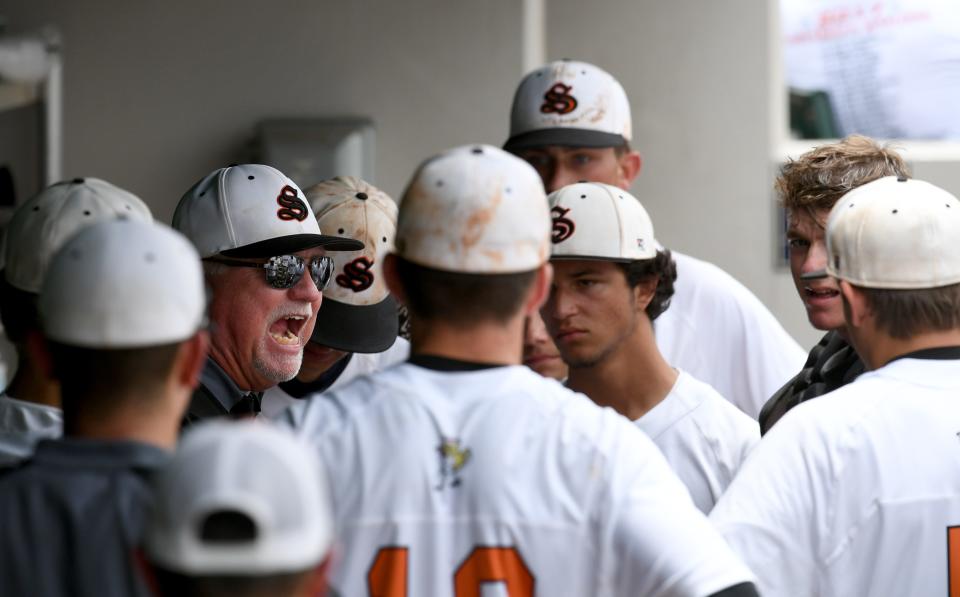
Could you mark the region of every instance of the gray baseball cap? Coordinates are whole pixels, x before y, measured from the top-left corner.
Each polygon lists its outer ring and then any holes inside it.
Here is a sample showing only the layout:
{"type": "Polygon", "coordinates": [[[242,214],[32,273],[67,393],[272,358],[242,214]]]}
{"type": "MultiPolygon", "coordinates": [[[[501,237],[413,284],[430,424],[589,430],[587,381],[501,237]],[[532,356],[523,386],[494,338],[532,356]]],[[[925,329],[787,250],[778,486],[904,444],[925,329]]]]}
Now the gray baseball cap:
{"type": "Polygon", "coordinates": [[[320,246],[330,251],[350,251],[362,249],[363,243],[353,239],[323,234],[303,193],[295,183],[278,170],[267,165],[248,164],[217,169],[192,186],[178,203],[173,219],[173,226],[191,240],[202,258],[220,255],[231,257],[268,257],[295,252],[320,246]]]}

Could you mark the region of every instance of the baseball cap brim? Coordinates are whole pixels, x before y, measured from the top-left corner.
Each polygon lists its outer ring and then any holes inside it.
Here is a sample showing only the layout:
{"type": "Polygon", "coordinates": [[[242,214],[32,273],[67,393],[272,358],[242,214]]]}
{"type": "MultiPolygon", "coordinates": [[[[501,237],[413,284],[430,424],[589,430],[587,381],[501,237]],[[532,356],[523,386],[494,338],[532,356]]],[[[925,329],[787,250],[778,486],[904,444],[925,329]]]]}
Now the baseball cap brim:
{"type": "Polygon", "coordinates": [[[221,251],[221,255],[228,257],[254,258],[267,257],[293,253],[320,246],[329,251],[349,251],[362,250],[364,246],[363,242],[343,237],[312,234],[293,234],[269,239],[232,249],[221,251]]]}
{"type": "Polygon", "coordinates": [[[576,147],[590,147],[594,148],[617,147],[623,145],[627,142],[623,135],[589,129],[569,128],[544,128],[530,131],[510,137],[504,145],[504,150],[511,151],[553,145],[576,147]]]}
{"type": "Polygon", "coordinates": [[[399,320],[396,301],[391,295],[382,301],[372,305],[351,305],[331,299],[325,298],[318,312],[317,319],[311,341],[338,350],[362,353],[377,353],[385,351],[393,345],[399,332],[399,320]]]}

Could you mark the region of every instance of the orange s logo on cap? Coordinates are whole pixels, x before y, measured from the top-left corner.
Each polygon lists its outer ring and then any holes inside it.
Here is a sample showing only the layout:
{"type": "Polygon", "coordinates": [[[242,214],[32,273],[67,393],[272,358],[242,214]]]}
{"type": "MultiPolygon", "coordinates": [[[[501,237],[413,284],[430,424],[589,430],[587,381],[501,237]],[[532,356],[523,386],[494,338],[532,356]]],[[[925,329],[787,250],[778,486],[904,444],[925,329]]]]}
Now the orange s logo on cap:
{"type": "Polygon", "coordinates": [[[575,226],[574,222],[565,216],[570,210],[570,208],[564,208],[556,206],[551,209],[552,221],[552,231],[551,240],[553,244],[557,244],[569,238],[575,232],[575,226]]]}
{"type": "Polygon", "coordinates": [[[374,261],[365,256],[361,256],[346,264],[343,269],[343,273],[336,277],[336,283],[340,286],[351,290],[354,292],[361,292],[367,289],[373,284],[374,278],[374,274],[370,270],[374,261]]]}
{"type": "Polygon", "coordinates": [[[277,203],[282,207],[277,212],[278,217],[282,220],[288,221],[293,220],[302,221],[306,219],[309,213],[307,206],[303,200],[299,198],[296,190],[289,185],[285,185],[281,190],[277,198],[277,203]]]}
{"type": "Polygon", "coordinates": [[[545,114],[554,113],[563,115],[571,112],[577,107],[578,103],[576,99],[568,93],[572,90],[572,86],[557,82],[544,95],[544,102],[539,110],[545,114]]]}

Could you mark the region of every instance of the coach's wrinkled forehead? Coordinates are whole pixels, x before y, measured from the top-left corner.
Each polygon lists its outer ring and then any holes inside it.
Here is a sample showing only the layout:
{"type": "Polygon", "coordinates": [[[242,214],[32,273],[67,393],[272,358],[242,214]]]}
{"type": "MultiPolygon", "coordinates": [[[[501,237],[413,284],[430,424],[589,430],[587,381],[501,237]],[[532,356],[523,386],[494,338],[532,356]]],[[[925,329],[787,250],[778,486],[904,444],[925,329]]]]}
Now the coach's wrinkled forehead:
{"type": "Polygon", "coordinates": [[[395,251],[400,257],[422,266],[453,272],[498,274],[530,271],[545,263],[549,256],[551,223],[545,193],[539,176],[527,162],[489,145],[472,145],[455,148],[428,160],[419,167],[401,199],[395,251]]]}

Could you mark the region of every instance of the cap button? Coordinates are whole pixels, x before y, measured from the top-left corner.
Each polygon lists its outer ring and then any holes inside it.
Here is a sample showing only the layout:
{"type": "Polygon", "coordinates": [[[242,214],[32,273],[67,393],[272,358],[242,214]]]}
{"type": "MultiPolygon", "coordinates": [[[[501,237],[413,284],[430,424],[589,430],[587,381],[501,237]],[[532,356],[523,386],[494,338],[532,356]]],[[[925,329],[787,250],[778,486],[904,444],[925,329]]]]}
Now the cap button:
{"type": "Polygon", "coordinates": [[[368,195],[363,192],[359,192],[355,194],[355,197],[360,200],[364,200],[368,199],[368,195]]]}
{"type": "Polygon", "coordinates": [[[481,154],[483,153],[483,149],[480,147],[475,147],[472,149],[472,153],[475,154],[481,154]]]}
{"type": "Polygon", "coordinates": [[[77,177],[79,178],[74,178],[72,181],[72,183],[77,184],[82,184],[86,181],[85,180],[84,178],[81,178],[77,177]]]}
{"type": "Polygon", "coordinates": [[[901,175],[897,177],[897,181],[900,182],[907,182],[908,178],[905,176],[901,175]]]}

